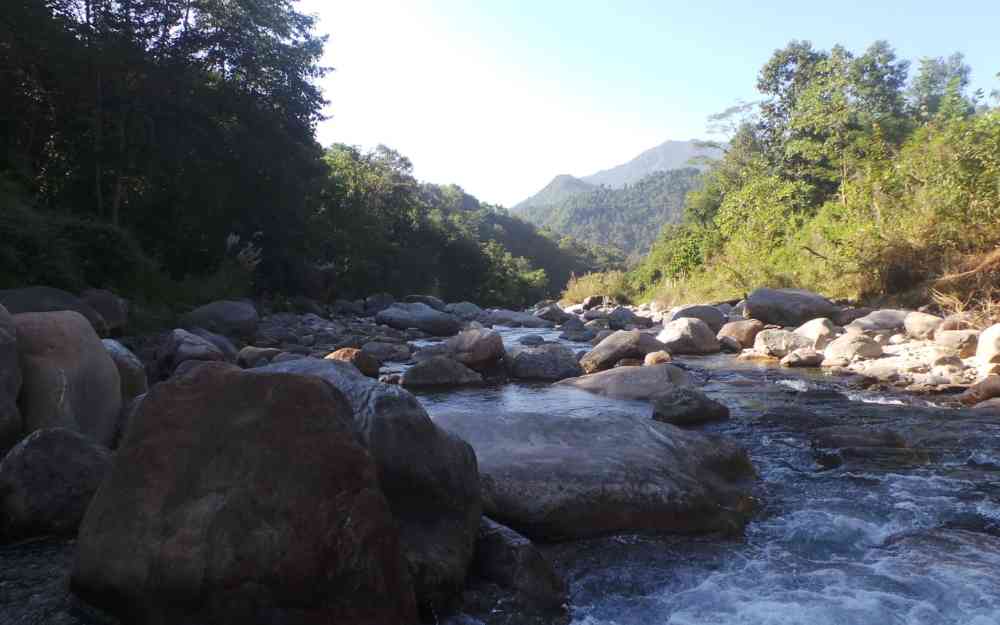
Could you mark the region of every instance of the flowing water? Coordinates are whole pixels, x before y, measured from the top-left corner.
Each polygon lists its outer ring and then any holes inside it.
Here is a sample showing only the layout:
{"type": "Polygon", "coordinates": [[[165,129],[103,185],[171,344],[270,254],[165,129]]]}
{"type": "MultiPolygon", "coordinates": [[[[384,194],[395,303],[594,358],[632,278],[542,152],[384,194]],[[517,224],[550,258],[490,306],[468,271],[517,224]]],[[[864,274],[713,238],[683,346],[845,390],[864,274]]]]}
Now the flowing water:
{"type": "MultiPolygon", "coordinates": [[[[627,535],[542,547],[568,581],[573,625],[705,624],[738,625],[1000,625],[1000,420],[932,407],[925,400],[850,389],[842,380],[815,373],[792,371],[736,362],[731,356],[680,359],[706,393],[730,406],[732,419],[703,428],[732,437],[748,450],[760,476],[756,494],[762,506],[741,538],[646,536],[627,535]],[[809,432],[819,426],[871,424],[934,443],[925,454],[826,459],[811,447],[809,432]]],[[[65,575],[72,557],[72,543],[44,541],[0,549],[0,623],[94,625],[107,622],[66,592],[65,575]]],[[[595,414],[650,414],[647,403],[618,401],[544,384],[511,383],[418,395],[430,413],[457,409],[480,414],[485,419],[510,411],[568,414],[582,418],[595,414]]],[[[528,333],[554,340],[558,332],[530,330],[502,330],[508,345],[528,333]]],[[[480,622],[466,615],[450,619],[454,625],[474,625],[480,622]]]]}
{"type": "MultiPolygon", "coordinates": [[[[851,390],[836,378],[738,362],[729,356],[680,359],[708,394],[731,407],[731,420],[703,428],[732,437],[748,450],[761,477],[756,494],[763,504],[742,538],[622,536],[543,547],[545,552],[568,580],[573,625],[719,624],[723,625],[1000,625],[1000,418],[958,422],[959,412],[930,408],[925,400],[851,390]],[[929,435],[942,444],[929,458],[848,458],[839,466],[818,462],[808,432],[817,425],[877,424],[904,434],[929,435]]],[[[503,387],[421,395],[429,413],[445,409],[480,410],[484,419],[503,411],[559,412],[584,417],[597,412],[652,412],[644,402],[621,402],[545,385],[508,384],[503,387]]],[[[514,341],[526,331],[504,331],[506,342],[514,341]]],[[[458,617],[455,623],[477,623],[471,617],[458,617]]]]}

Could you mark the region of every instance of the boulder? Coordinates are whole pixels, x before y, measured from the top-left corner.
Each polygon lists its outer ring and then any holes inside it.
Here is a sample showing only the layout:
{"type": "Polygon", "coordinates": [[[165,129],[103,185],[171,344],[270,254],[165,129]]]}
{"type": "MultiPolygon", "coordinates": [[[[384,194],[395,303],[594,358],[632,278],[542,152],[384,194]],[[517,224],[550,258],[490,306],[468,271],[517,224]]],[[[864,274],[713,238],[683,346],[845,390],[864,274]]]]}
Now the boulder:
{"type": "Polygon", "coordinates": [[[447,352],[452,358],[469,368],[478,371],[483,371],[491,369],[500,363],[504,356],[504,345],[500,334],[496,331],[484,329],[470,329],[462,332],[446,341],[444,345],[447,352]]]}
{"type": "Polygon", "coordinates": [[[461,325],[458,319],[452,315],[434,309],[422,303],[398,303],[392,305],[376,314],[376,322],[401,330],[414,328],[435,336],[450,336],[456,334],[460,329],[461,325]]]}
{"type": "Polygon", "coordinates": [[[405,362],[409,360],[412,354],[409,345],[405,343],[392,343],[377,341],[373,341],[363,344],[361,350],[376,360],[380,363],[391,362],[405,362]]]}
{"type": "Polygon", "coordinates": [[[729,337],[737,341],[742,348],[751,348],[754,344],[755,339],[758,333],[764,329],[765,325],[761,321],[754,319],[748,319],[725,323],[716,335],[720,342],[722,338],[729,337]]]}
{"type": "Polygon", "coordinates": [[[607,317],[610,329],[615,330],[622,330],[634,327],[646,328],[651,326],[652,322],[649,318],[636,315],[632,310],[620,306],[611,311],[607,317]]]}
{"type": "Polygon", "coordinates": [[[79,298],[63,290],[42,286],[32,286],[23,288],[6,290],[0,290],[0,305],[4,306],[10,314],[34,313],[67,311],[74,311],[86,318],[96,332],[101,336],[106,336],[108,332],[107,322],[96,310],[79,298]]]}
{"type": "Polygon", "coordinates": [[[865,307],[858,308],[852,307],[846,307],[841,309],[831,318],[835,325],[839,327],[844,327],[856,320],[866,316],[875,310],[865,307]]]}
{"type": "Polygon", "coordinates": [[[1000,398],[1000,375],[993,374],[985,377],[968,388],[959,398],[962,403],[968,405],[977,405],[993,399],[1000,398]]]}
{"type": "Polygon", "coordinates": [[[814,348],[813,340],[803,335],[789,330],[770,329],[759,332],[756,337],[753,348],[757,353],[779,359],[796,350],[806,348],[814,348]]]}
{"type": "Polygon", "coordinates": [[[145,368],[140,359],[120,342],[113,339],[102,339],[103,344],[119,372],[121,395],[123,402],[127,402],[132,399],[147,392],[148,384],[145,368]]]}
{"type": "Polygon", "coordinates": [[[9,541],[35,536],[55,535],[74,535],[94,494],[103,481],[111,465],[111,452],[82,434],[62,428],[37,430],[18,443],[0,462],[0,537],[9,541]]]}
{"type": "MultiPolygon", "coordinates": [[[[485,514],[536,541],[557,541],[624,532],[656,531],[685,533],[740,530],[746,523],[750,510],[749,488],[754,472],[746,453],[727,440],[684,430],[643,417],[623,415],[580,417],[556,414],[514,413],[490,415],[449,412],[434,415],[435,422],[470,442],[477,454],[482,481],[485,514]]],[[[628,372],[647,371],[657,367],[641,367],[628,372]]]]}
{"type": "Polygon", "coordinates": [[[568,319],[573,318],[568,313],[564,312],[562,308],[557,304],[551,304],[541,308],[535,312],[535,316],[552,322],[558,324],[562,323],[568,319]]]}
{"type": "Polygon", "coordinates": [[[734,338],[727,336],[718,337],[718,339],[721,351],[731,353],[739,354],[743,349],[742,345],[734,338]]]}
{"type": "Polygon", "coordinates": [[[364,301],[364,312],[371,317],[386,309],[396,303],[395,299],[391,294],[385,293],[377,293],[367,297],[364,301]]]}
{"type": "Polygon", "coordinates": [[[253,304],[247,301],[222,300],[209,303],[197,308],[184,315],[181,319],[181,327],[190,330],[194,328],[200,328],[232,338],[251,339],[256,332],[259,320],[257,311],[253,304]]]}
{"type": "Polygon", "coordinates": [[[881,357],[883,353],[881,346],[876,341],[862,334],[848,333],[836,339],[829,344],[824,351],[826,359],[833,361],[848,361],[873,359],[881,357]]]}
{"type": "Polygon", "coordinates": [[[944,321],[941,317],[921,312],[910,312],[904,319],[904,326],[907,336],[920,340],[932,340],[936,332],[944,321]]]}
{"type": "Polygon", "coordinates": [[[691,384],[688,374],[682,369],[670,364],[661,364],[649,366],[616,368],[587,375],[563,380],[556,384],[590,392],[612,398],[619,399],[646,400],[680,386],[687,386],[691,384]]]}
{"type": "Polygon", "coordinates": [[[684,354],[707,354],[718,353],[721,348],[715,334],[704,321],[694,318],[682,318],[664,325],[663,329],[657,336],[657,340],[662,343],[667,351],[673,355],[684,354]]]}
{"type": "Polygon", "coordinates": [[[518,616],[538,612],[550,614],[553,619],[566,616],[566,606],[568,601],[566,584],[530,540],[513,530],[483,516],[479,529],[476,546],[476,555],[470,571],[474,577],[497,585],[514,593],[515,610],[518,616]]]}
{"type": "Polygon", "coordinates": [[[443,356],[436,356],[420,362],[406,370],[403,374],[400,382],[402,386],[410,388],[429,387],[445,387],[480,384],[484,381],[482,375],[449,357],[443,356]]]}
{"type": "Polygon", "coordinates": [[[678,426],[697,425],[713,421],[729,419],[730,411],[725,405],[710,398],[700,391],[686,386],[674,388],[652,397],[653,419],[678,426]]]}
{"type": "Polygon", "coordinates": [[[282,353],[280,349],[274,348],[265,348],[253,346],[246,346],[239,351],[236,362],[241,368],[252,368],[268,364],[277,356],[282,353]]]}
{"type": "Polygon", "coordinates": [[[526,335],[528,336],[523,336],[518,339],[518,344],[526,346],[533,347],[547,343],[541,335],[526,335]]]}
{"type": "Polygon", "coordinates": [[[752,292],[746,299],[746,316],[766,323],[784,326],[798,326],[812,319],[825,317],[830,318],[838,311],[837,307],[827,299],[815,293],[806,290],[761,288],[752,292]]]}
{"type": "Polygon", "coordinates": [[[672,358],[668,351],[661,350],[647,353],[643,359],[643,366],[651,366],[660,364],[664,364],[672,362],[672,358]]]}
{"type": "Polygon", "coordinates": [[[464,321],[469,321],[476,320],[483,312],[479,306],[470,302],[459,302],[446,305],[445,311],[456,316],[464,321]]]}
{"type": "Polygon", "coordinates": [[[976,354],[980,336],[980,332],[976,330],[938,330],[935,334],[934,340],[936,344],[946,349],[953,351],[963,358],[969,358],[976,354]]]}
{"type": "Polygon", "coordinates": [[[14,314],[20,367],[23,381],[19,401],[25,434],[41,429],[64,428],[84,434],[103,446],[110,446],[113,442],[122,405],[121,382],[117,367],[89,322],[81,314],[71,311],[14,314]]]}
{"type": "Polygon", "coordinates": [[[447,306],[442,300],[434,296],[414,294],[403,298],[404,303],[422,303],[440,312],[446,312],[447,306]]]}
{"type": "Polygon", "coordinates": [[[355,348],[341,348],[328,354],[325,358],[329,360],[337,360],[349,363],[353,365],[364,375],[377,379],[379,374],[380,364],[375,358],[359,349],[355,348]]]}
{"type": "Polygon", "coordinates": [[[940,325],[938,326],[937,331],[976,330],[974,317],[968,313],[955,313],[944,318],[940,325]]]}
{"type": "Polygon", "coordinates": [[[0,305],[0,457],[20,439],[23,431],[23,423],[17,403],[22,381],[17,348],[17,333],[14,320],[4,306],[0,305]]]}
{"type": "Polygon", "coordinates": [[[825,318],[818,318],[807,322],[794,330],[795,333],[804,336],[812,341],[812,347],[816,350],[822,351],[835,337],[843,331],[830,320],[825,318]]]}
{"type": "Polygon", "coordinates": [[[207,341],[216,347],[223,355],[225,362],[234,363],[237,359],[239,351],[230,339],[225,336],[210,331],[203,328],[192,328],[191,333],[207,341]]]}
{"type": "Polygon", "coordinates": [[[883,309],[874,311],[849,323],[845,328],[848,333],[859,334],[891,334],[903,331],[905,324],[905,319],[911,313],[903,310],[883,309]]]}
{"type": "Polygon", "coordinates": [[[688,305],[677,308],[670,314],[669,321],[674,321],[684,318],[692,318],[699,319],[709,326],[713,333],[719,333],[727,321],[727,317],[717,307],[708,305],[688,305]]]}
{"type": "Polygon", "coordinates": [[[491,326],[521,327],[532,328],[543,328],[554,327],[554,323],[528,313],[502,309],[487,309],[482,312],[479,319],[483,324],[491,326]]]}
{"type": "Polygon", "coordinates": [[[607,329],[603,329],[595,333],[594,338],[590,341],[591,345],[595,347],[616,332],[607,329]]]}
{"type": "Polygon", "coordinates": [[[1000,324],[996,324],[983,331],[979,337],[975,357],[982,368],[986,368],[994,364],[1000,363],[1000,324]]]}
{"type": "Polygon", "coordinates": [[[515,346],[510,349],[505,358],[505,362],[508,373],[512,378],[533,380],[554,381],[581,375],[583,371],[574,353],[569,347],[559,344],[545,344],[536,347],[524,346],[515,346]]]}
{"type": "Polygon", "coordinates": [[[351,404],[356,434],[374,457],[378,472],[378,481],[388,500],[400,528],[404,551],[421,603],[442,607],[460,594],[473,552],[481,512],[480,485],[475,454],[468,443],[434,425],[417,398],[398,386],[381,384],[364,376],[350,365],[336,361],[305,359],[254,369],[253,373],[286,372],[319,377],[340,390],[351,404]]]}
{"type": "Polygon", "coordinates": [[[652,335],[637,330],[629,331],[619,330],[609,335],[598,343],[579,363],[585,373],[592,373],[612,368],[617,362],[625,358],[644,358],[647,353],[665,350],[665,346],[652,335]]]}
{"type": "Polygon", "coordinates": [[[824,354],[808,347],[797,349],[785,355],[780,361],[780,366],[791,367],[817,367],[821,365],[825,359],[824,354]]]}
{"type": "Polygon", "coordinates": [[[130,623],[279,623],[305,625],[316,623],[407,624],[417,621],[414,594],[400,551],[400,539],[370,454],[356,442],[350,407],[341,394],[320,380],[278,373],[253,373],[225,364],[204,364],[192,375],[182,375],[153,387],[137,411],[116,454],[110,474],[91,503],[80,529],[71,587],[85,599],[130,623]]]}
{"type": "Polygon", "coordinates": [[[86,304],[99,313],[105,322],[109,333],[119,333],[126,327],[128,322],[129,306],[128,301],[107,290],[97,289],[83,291],[81,298],[86,304]]]}
{"type": "Polygon", "coordinates": [[[602,307],[600,308],[594,308],[586,310],[582,315],[582,319],[585,321],[604,321],[610,328],[610,321],[608,321],[608,317],[613,309],[602,307]]]}
{"type": "Polygon", "coordinates": [[[216,345],[186,330],[180,329],[175,329],[165,335],[156,351],[156,365],[159,379],[164,379],[170,376],[183,363],[189,361],[199,361],[226,362],[226,356],[216,345]]]}

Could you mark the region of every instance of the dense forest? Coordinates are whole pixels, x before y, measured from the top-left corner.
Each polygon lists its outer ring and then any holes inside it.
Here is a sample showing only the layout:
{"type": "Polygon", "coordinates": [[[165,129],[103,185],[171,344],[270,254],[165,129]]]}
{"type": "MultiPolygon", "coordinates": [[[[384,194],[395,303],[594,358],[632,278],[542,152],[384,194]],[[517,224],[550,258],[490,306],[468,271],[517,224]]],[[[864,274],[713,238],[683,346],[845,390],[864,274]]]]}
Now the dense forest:
{"type": "Polygon", "coordinates": [[[1000,284],[1000,93],[969,92],[970,72],[961,55],[921,59],[914,69],[885,42],[877,42],[859,54],[838,46],[826,52],[806,42],[794,41],[774,55],[760,71],[757,84],[762,100],[739,105],[711,120],[731,127],[725,155],[704,174],[702,187],[687,194],[682,223],[666,223],[647,257],[631,272],[589,276],[573,282],[565,295],[572,300],[593,290],[610,290],[634,298],[655,297],[668,303],[737,297],[760,285],[809,288],[840,297],[876,299],[948,299],[966,306],[972,294],[989,300],[1000,284]]]}
{"type": "Polygon", "coordinates": [[[524,206],[519,213],[536,225],[604,246],[614,246],[635,261],[648,251],[661,224],[681,221],[686,195],[699,184],[699,171],[693,167],[652,173],[631,184],[618,188],[599,186],[588,191],[561,195],[554,204],[532,204],[524,206]]]}
{"type": "Polygon", "coordinates": [[[377,291],[435,293],[448,298],[515,304],[544,296],[571,276],[618,262],[612,253],[537,229],[496,207],[483,205],[456,187],[431,187],[415,181],[409,160],[386,147],[366,152],[349,146],[320,147],[314,136],[326,103],[316,83],[327,70],[320,63],[325,39],[314,32],[314,21],[286,0],[231,2],[224,0],[11,0],[0,14],[0,235],[0,288],[36,283],[66,288],[105,287],[139,298],[195,300],[260,292],[305,293],[317,298],[354,297],[377,291]]]}

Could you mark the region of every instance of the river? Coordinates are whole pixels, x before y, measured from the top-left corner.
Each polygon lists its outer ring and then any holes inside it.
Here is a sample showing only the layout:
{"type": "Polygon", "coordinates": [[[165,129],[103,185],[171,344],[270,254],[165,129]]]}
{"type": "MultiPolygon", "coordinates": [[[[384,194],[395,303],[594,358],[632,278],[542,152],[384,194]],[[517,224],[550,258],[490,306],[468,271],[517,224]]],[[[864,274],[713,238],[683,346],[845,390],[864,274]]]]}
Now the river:
{"type": "MultiPolygon", "coordinates": [[[[756,494],[761,506],[742,537],[619,536],[541,547],[568,582],[573,625],[1000,625],[1000,418],[934,407],[922,399],[855,389],[842,378],[739,362],[729,355],[679,359],[708,394],[731,407],[730,420],[702,427],[733,438],[748,450],[760,476],[756,494]],[[819,426],[859,425],[896,431],[918,448],[855,455],[814,449],[809,433],[819,426]]],[[[45,540],[0,548],[0,624],[102,625],[110,621],[72,598],[64,580],[72,559],[72,542],[45,540]]],[[[509,383],[418,395],[430,414],[459,409],[489,419],[502,412],[562,413],[585,419],[592,414],[650,414],[648,404],[606,399],[579,391],[542,384],[509,383]]],[[[555,340],[557,331],[501,329],[507,345],[530,333],[555,340]]],[[[483,622],[465,614],[450,618],[449,625],[473,625],[483,622]]]]}

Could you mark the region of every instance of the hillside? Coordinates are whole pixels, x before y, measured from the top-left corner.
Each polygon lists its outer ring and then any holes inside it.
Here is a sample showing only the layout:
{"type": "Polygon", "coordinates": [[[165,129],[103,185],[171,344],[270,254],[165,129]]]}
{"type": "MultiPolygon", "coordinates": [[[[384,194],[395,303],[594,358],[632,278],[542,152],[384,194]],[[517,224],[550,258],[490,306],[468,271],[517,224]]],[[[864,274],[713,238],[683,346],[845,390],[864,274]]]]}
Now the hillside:
{"type": "Polygon", "coordinates": [[[631,257],[645,253],[655,239],[663,224],[680,222],[686,194],[697,185],[699,170],[692,168],[653,173],[621,189],[602,186],[585,193],[572,195],[555,204],[528,206],[522,212],[524,218],[542,228],[549,229],[596,244],[615,246],[631,257]]]}
{"type": "Polygon", "coordinates": [[[582,178],[582,181],[597,186],[604,185],[615,188],[634,183],[654,172],[666,171],[690,167],[704,170],[705,164],[698,159],[716,159],[721,157],[722,150],[706,147],[700,142],[692,140],[686,141],[675,141],[671,140],[645,151],[628,162],[582,178]]]}
{"type": "Polygon", "coordinates": [[[592,191],[598,186],[588,183],[583,180],[567,174],[559,174],[541,190],[529,198],[515,205],[512,210],[516,212],[523,212],[531,206],[545,206],[557,204],[574,195],[592,191]]]}

